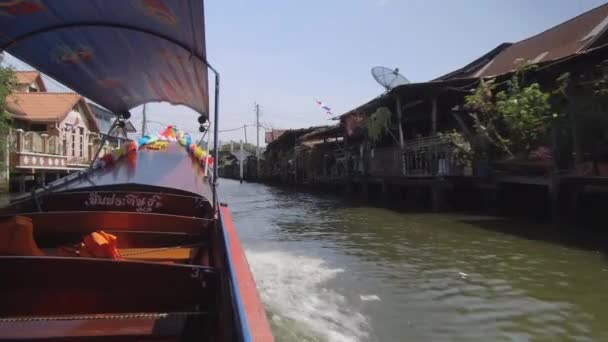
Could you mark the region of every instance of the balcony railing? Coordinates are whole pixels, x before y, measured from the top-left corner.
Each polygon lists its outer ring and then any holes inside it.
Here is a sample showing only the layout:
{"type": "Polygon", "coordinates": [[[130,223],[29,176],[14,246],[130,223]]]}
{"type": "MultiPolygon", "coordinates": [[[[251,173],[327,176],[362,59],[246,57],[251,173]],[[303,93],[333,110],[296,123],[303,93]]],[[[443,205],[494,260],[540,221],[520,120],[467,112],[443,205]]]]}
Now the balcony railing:
{"type": "Polygon", "coordinates": [[[16,146],[16,151],[21,152],[26,152],[46,154],[61,155],[63,150],[63,145],[57,136],[49,136],[48,134],[31,131],[25,132],[16,131],[12,134],[14,145],[12,146],[16,146]],[[23,139],[19,139],[21,134],[23,135],[23,139]]]}
{"type": "Polygon", "coordinates": [[[461,175],[463,167],[458,162],[455,155],[453,146],[446,137],[437,135],[408,141],[405,144],[403,159],[405,176],[421,177],[442,176],[450,176],[461,175]]]}
{"type": "MultiPolygon", "coordinates": [[[[15,168],[38,169],[82,169],[87,167],[90,162],[90,158],[97,150],[99,145],[86,146],[89,150],[87,154],[89,158],[85,157],[67,156],[61,139],[57,136],[49,136],[47,133],[30,131],[26,132],[22,130],[18,129],[11,132],[10,138],[11,142],[11,148],[10,167],[15,168]]],[[[101,154],[105,153],[105,149],[100,153],[101,154]]],[[[108,150],[111,147],[107,146],[108,150]]]]}
{"type": "Polygon", "coordinates": [[[385,177],[402,176],[402,159],[399,148],[395,146],[396,147],[377,148],[371,149],[368,154],[367,163],[368,174],[372,176],[385,177]]]}

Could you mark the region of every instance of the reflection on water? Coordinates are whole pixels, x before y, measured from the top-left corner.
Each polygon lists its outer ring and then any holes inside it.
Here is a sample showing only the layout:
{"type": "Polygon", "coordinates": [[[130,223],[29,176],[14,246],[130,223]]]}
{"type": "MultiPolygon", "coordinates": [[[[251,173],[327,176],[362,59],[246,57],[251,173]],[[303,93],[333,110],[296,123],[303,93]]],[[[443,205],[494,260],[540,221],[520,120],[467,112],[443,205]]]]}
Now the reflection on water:
{"type": "MultiPolygon", "coordinates": [[[[608,340],[608,293],[608,263],[603,254],[538,239],[523,238],[527,234],[506,234],[501,232],[506,222],[494,218],[451,215],[408,214],[360,205],[347,204],[338,198],[279,189],[257,184],[241,184],[228,180],[221,180],[221,193],[232,212],[278,341],[528,341],[587,341],[608,340]]],[[[539,231],[540,227],[521,225],[519,231],[539,231]]]]}

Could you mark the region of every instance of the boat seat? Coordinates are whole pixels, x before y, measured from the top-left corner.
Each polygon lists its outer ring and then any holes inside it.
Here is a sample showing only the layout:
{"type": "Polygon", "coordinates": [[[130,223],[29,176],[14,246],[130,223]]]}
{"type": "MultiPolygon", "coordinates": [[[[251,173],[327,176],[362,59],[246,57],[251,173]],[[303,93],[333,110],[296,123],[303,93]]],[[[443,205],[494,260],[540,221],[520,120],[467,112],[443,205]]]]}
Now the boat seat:
{"type": "Polygon", "coordinates": [[[138,313],[177,312],[212,313],[216,311],[217,305],[216,291],[219,285],[219,272],[215,268],[189,265],[156,263],[126,260],[119,261],[103,259],[48,257],[16,257],[0,256],[0,274],[8,275],[0,283],[0,319],[24,317],[43,317],[48,316],[138,313]]]}
{"type": "Polygon", "coordinates": [[[30,218],[21,216],[13,216],[0,221],[0,255],[16,255],[41,256],[45,254],[38,248],[35,240],[34,240],[32,220],[30,218]]]}
{"type": "MultiPolygon", "coordinates": [[[[20,215],[30,218],[35,228],[35,234],[77,233],[88,234],[98,230],[111,231],[119,231],[164,232],[198,235],[205,233],[213,220],[198,218],[163,214],[120,212],[97,212],[74,211],[70,212],[44,212],[24,213],[20,215]]],[[[5,216],[5,218],[14,217],[12,216],[5,216]]]]}
{"type": "Polygon", "coordinates": [[[152,313],[147,315],[100,315],[93,317],[64,317],[60,319],[24,319],[0,320],[0,334],[3,340],[16,340],[59,341],[91,340],[110,341],[169,341],[178,340],[182,334],[187,320],[187,316],[170,313],[152,313]]]}
{"type": "Polygon", "coordinates": [[[122,257],[127,260],[137,260],[155,262],[185,262],[194,257],[198,250],[198,248],[169,248],[171,247],[163,249],[155,248],[119,248],[119,252],[122,257]]]}

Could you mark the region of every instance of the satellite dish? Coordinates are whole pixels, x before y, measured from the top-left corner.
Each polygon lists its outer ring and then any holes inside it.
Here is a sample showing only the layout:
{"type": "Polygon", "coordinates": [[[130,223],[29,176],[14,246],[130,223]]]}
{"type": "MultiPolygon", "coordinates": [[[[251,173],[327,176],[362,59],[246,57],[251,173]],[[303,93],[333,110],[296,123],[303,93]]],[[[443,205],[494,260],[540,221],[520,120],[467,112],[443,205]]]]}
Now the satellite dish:
{"type": "Polygon", "coordinates": [[[399,73],[399,68],[392,69],[385,67],[377,66],[371,69],[372,75],[377,82],[381,85],[388,91],[398,86],[411,83],[410,81],[399,73]]]}

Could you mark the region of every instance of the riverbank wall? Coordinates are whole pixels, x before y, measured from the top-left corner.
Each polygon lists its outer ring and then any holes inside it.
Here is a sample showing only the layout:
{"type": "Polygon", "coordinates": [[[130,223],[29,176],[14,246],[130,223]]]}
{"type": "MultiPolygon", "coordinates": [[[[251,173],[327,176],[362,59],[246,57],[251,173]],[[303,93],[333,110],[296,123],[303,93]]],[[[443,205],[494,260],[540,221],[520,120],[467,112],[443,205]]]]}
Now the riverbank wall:
{"type": "MultiPolygon", "coordinates": [[[[553,223],[556,227],[569,226],[573,223],[584,223],[594,226],[601,225],[605,218],[605,203],[608,203],[608,192],[604,186],[596,187],[573,185],[564,179],[560,181],[558,199],[553,198],[549,183],[525,184],[497,180],[493,181],[471,177],[456,177],[437,179],[387,179],[360,177],[353,177],[339,181],[295,182],[294,179],[268,178],[254,179],[248,176],[244,182],[256,182],[279,187],[288,188],[294,191],[307,191],[329,193],[342,196],[347,200],[355,200],[376,206],[394,209],[401,211],[428,212],[460,212],[507,217],[518,217],[544,221],[553,223]]],[[[235,179],[239,177],[227,177],[235,179]]]]}

